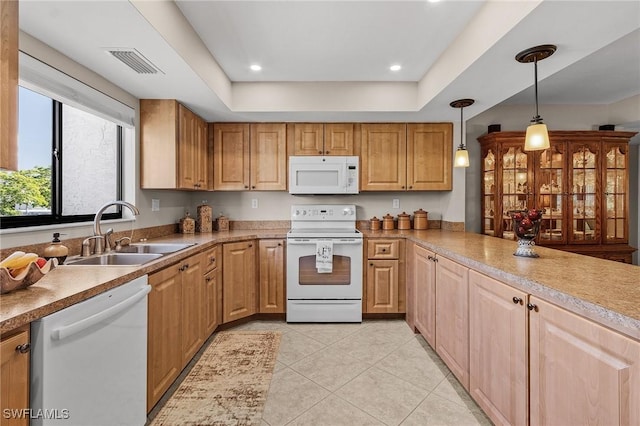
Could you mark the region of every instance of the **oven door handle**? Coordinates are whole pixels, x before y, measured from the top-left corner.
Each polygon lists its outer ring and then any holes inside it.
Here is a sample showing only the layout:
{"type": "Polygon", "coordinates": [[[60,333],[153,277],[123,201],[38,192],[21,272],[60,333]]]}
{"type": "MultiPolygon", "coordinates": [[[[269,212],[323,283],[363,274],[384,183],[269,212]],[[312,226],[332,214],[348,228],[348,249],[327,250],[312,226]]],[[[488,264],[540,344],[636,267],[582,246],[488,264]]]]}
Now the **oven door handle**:
{"type": "Polygon", "coordinates": [[[362,239],[347,239],[349,240],[341,239],[287,239],[287,245],[313,245],[317,242],[331,241],[335,245],[362,245],[362,239]]]}

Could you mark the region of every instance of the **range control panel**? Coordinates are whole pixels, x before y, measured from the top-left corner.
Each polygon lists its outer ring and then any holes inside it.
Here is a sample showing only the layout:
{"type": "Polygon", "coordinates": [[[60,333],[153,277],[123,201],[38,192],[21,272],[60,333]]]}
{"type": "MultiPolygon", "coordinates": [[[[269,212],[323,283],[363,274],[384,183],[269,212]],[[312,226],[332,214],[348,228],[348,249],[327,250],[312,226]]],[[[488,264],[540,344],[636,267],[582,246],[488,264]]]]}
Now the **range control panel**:
{"type": "Polygon", "coordinates": [[[356,209],[355,205],[291,205],[291,221],[346,221],[355,221],[356,215],[356,209]]]}

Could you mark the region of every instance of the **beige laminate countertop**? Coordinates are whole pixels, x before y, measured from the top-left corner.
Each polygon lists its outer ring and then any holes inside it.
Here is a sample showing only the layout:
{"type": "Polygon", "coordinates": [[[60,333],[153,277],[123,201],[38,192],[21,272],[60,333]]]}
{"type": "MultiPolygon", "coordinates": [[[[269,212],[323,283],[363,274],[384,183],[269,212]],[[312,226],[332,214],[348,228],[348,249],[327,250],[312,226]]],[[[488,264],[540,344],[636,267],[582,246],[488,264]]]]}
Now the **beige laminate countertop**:
{"type": "MultiPolygon", "coordinates": [[[[417,231],[363,231],[365,236],[371,238],[405,238],[448,258],[501,281],[640,340],[640,267],[616,262],[588,257],[542,247],[536,247],[539,258],[525,258],[513,256],[516,246],[515,242],[476,234],[435,230],[417,231]]],[[[37,283],[25,289],[0,296],[0,332],[8,331],[129,281],[134,278],[159,270],[216,244],[258,238],[285,238],[287,229],[243,230],[202,234],[178,234],[156,239],[149,242],[195,242],[195,246],[160,258],[141,266],[59,266],[37,283]]]]}

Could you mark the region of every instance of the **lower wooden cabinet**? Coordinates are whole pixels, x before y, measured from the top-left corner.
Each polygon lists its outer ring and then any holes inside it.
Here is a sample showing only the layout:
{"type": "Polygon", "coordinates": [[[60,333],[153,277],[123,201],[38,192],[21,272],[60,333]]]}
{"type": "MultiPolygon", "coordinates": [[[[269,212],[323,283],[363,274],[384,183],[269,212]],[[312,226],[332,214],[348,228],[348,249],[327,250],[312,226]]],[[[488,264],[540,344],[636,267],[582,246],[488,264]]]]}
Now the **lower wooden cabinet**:
{"type": "Polygon", "coordinates": [[[286,308],[285,289],[285,240],[281,239],[259,240],[259,313],[284,313],[286,308]]]}
{"type": "Polygon", "coordinates": [[[182,351],[181,370],[185,366],[198,351],[204,342],[203,324],[204,280],[201,264],[201,255],[196,255],[185,260],[180,264],[182,269],[182,315],[181,319],[182,329],[181,335],[182,351]]]}
{"type": "Polygon", "coordinates": [[[604,425],[640,425],[640,342],[633,340],[593,322],[532,296],[529,301],[535,308],[529,314],[530,330],[530,424],[569,425],[599,424],[604,425]]]}
{"type": "Polygon", "coordinates": [[[29,346],[30,340],[29,329],[28,325],[2,335],[0,343],[0,400],[2,411],[0,415],[0,426],[29,426],[29,414],[25,411],[29,406],[29,377],[30,361],[29,346]],[[12,413],[25,413],[25,415],[12,415],[4,410],[17,410],[12,413]]]}
{"type": "Polygon", "coordinates": [[[256,262],[256,242],[252,240],[241,242],[223,244],[223,323],[229,322],[252,315],[256,312],[257,301],[256,296],[256,282],[255,278],[256,262]]]}
{"type": "Polygon", "coordinates": [[[444,257],[437,256],[435,288],[436,300],[436,316],[435,325],[436,331],[435,350],[466,389],[469,390],[469,340],[468,301],[468,275],[469,269],[444,257]]]}
{"type": "Polygon", "coordinates": [[[209,337],[222,322],[222,277],[221,273],[222,269],[221,262],[218,262],[218,254],[221,250],[221,246],[215,246],[203,253],[204,284],[203,291],[203,301],[204,305],[202,310],[203,322],[202,328],[204,341],[209,337]]]}
{"type": "Polygon", "coordinates": [[[495,425],[527,425],[528,408],[527,321],[528,323],[527,294],[477,272],[469,271],[469,393],[495,425]]]}
{"type": "MultiPolygon", "coordinates": [[[[435,253],[418,246],[414,246],[413,263],[414,267],[412,273],[415,284],[414,291],[414,299],[415,308],[414,327],[434,349],[436,346],[436,288],[435,283],[436,277],[436,273],[435,253]]],[[[409,299],[406,304],[410,304],[409,299]]]]}
{"type": "Polygon", "coordinates": [[[370,239],[366,241],[367,258],[365,266],[365,279],[363,293],[363,313],[404,313],[406,309],[406,296],[405,241],[398,239],[370,239]]]}
{"type": "Polygon", "coordinates": [[[204,342],[204,336],[202,330],[204,282],[201,265],[202,259],[201,255],[195,255],[150,275],[149,280],[152,289],[148,297],[147,408],[149,412],[166,391],[204,342]]]}

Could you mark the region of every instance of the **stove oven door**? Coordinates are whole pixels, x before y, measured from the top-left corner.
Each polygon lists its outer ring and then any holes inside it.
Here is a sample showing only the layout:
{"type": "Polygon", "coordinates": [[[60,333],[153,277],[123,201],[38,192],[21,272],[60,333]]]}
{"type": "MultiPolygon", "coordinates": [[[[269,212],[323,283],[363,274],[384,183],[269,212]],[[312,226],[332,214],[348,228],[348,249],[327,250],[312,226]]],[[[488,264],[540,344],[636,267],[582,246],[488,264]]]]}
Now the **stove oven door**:
{"type": "Polygon", "coordinates": [[[343,299],[362,300],[362,281],[363,243],[361,238],[288,238],[287,243],[287,299],[292,300],[338,300],[343,299]],[[332,271],[319,273],[316,267],[316,247],[318,241],[331,241],[333,245],[332,271]]]}

